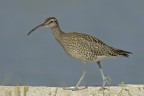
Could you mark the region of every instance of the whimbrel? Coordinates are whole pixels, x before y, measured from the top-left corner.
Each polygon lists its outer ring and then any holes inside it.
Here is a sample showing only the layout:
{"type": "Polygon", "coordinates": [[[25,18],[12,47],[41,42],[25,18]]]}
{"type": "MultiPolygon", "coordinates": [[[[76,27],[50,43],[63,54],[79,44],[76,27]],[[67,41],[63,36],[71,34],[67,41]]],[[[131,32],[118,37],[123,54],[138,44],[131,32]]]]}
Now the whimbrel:
{"type": "Polygon", "coordinates": [[[120,56],[124,57],[128,57],[131,52],[130,52],[115,48],[109,46],[100,40],[95,37],[85,34],[76,32],[72,32],[66,33],[62,31],[59,25],[58,20],[54,17],[49,17],[41,24],[32,29],[27,35],[29,35],[34,31],[39,28],[43,26],[45,27],[49,27],[53,32],[55,38],[63,48],[68,55],[77,59],[83,62],[85,62],[85,67],[82,75],[75,87],[69,87],[64,89],[77,90],[79,86],[83,80],[86,76],[87,70],[87,63],[91,62],[95,62],[98,64],[98,68],[99,67],[103,82],[102,86],[102,90],[103,88],[104,90],[106,82],[108,85],[109,83],[106,76],[104,74],[101,65],[100,61],[106,58],[120,56]]]}

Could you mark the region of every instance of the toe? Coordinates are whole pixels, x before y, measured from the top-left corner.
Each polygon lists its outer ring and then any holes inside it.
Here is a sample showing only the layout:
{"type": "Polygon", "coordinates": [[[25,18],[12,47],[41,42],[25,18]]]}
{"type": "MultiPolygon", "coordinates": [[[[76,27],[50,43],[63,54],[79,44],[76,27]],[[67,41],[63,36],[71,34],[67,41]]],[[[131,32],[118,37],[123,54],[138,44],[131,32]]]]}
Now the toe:
{"type": "Polygon", "coordinates": [[[62,89],[65,90],[71,90],[74,91],[79,89],[76,87],[66,87],[62,89]]]}

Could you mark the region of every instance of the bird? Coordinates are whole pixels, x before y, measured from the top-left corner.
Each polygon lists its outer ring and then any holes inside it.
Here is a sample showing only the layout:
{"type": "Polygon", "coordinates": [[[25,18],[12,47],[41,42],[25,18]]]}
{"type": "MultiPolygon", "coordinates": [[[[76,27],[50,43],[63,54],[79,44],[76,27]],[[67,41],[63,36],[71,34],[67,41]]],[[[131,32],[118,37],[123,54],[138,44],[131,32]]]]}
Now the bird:
{"type": "Polygon", "coordinates": [[[105,85],[108,84],[109,84],[108,77],[106,77],[102,69],[101,63],[101,59],[102,60],[112,57],[114,58],[117,57],[129,57],[129,54],[133,54],[130,52],[126,51],[116,48],[110,46],[103,42],[99,39],[93,36],[87,34],[76,32],[65,32],[61,30],[59,23],[56,17],[48,17],[43,23],[35,27],[26,34],[29,35],[37,29],[41,27],[47,27],[51,29],[55,38],[65,51],[68,55],[72,57],[81,61],[82,62],[84,62],[84,70],[79,80],[75,86],[73,87],[66,87],[63,89],[70,90],[78,90],[80,85],[86,76],[87,71],[87,67],[88,63],[93,62],[97,63],[99,68],[102,79],[103,80],[102,83],[101,89],[105,89],[105,85]]]}

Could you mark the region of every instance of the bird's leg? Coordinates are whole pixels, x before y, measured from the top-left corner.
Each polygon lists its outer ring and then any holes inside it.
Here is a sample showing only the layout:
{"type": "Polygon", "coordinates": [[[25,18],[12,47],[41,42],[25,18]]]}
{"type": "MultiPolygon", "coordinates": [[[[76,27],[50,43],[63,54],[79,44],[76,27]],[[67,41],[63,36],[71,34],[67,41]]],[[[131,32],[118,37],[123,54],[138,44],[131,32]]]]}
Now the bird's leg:
{"type": "Polygon", "coordinates": [[[81,83],[86,76],[87,70],[87,64],[85,62],[85,65],[83,73],[81,77],[76,85],[76,86],[73,87],[63,88],[65,90],[78,90],[78,88],[81,83]]]}
{"type": "Polygon", "coordinates": [[[105,76],[102,69],[100,61],[97,62],[97,63],[99,67],[101,75],[103,80],[103,84],[100,90],[106,89],[105,86],[106,82],[109,86],[110,84],[108,80],[108,77],[105,77],[105,76]]]}

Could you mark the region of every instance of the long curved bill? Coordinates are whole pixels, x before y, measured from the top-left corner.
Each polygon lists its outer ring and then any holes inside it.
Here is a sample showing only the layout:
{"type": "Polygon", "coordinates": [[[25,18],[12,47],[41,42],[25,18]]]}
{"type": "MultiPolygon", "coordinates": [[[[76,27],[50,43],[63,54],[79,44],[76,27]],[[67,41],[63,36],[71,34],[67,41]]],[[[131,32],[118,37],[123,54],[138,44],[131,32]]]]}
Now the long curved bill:
{"type": "Polygon", "coordinates": [[[26,34],[29,35],[32,33],[32,32],[41,27],[44,26],[44,23],[41,24],[35,27],[30,31],[26,34]]]}

